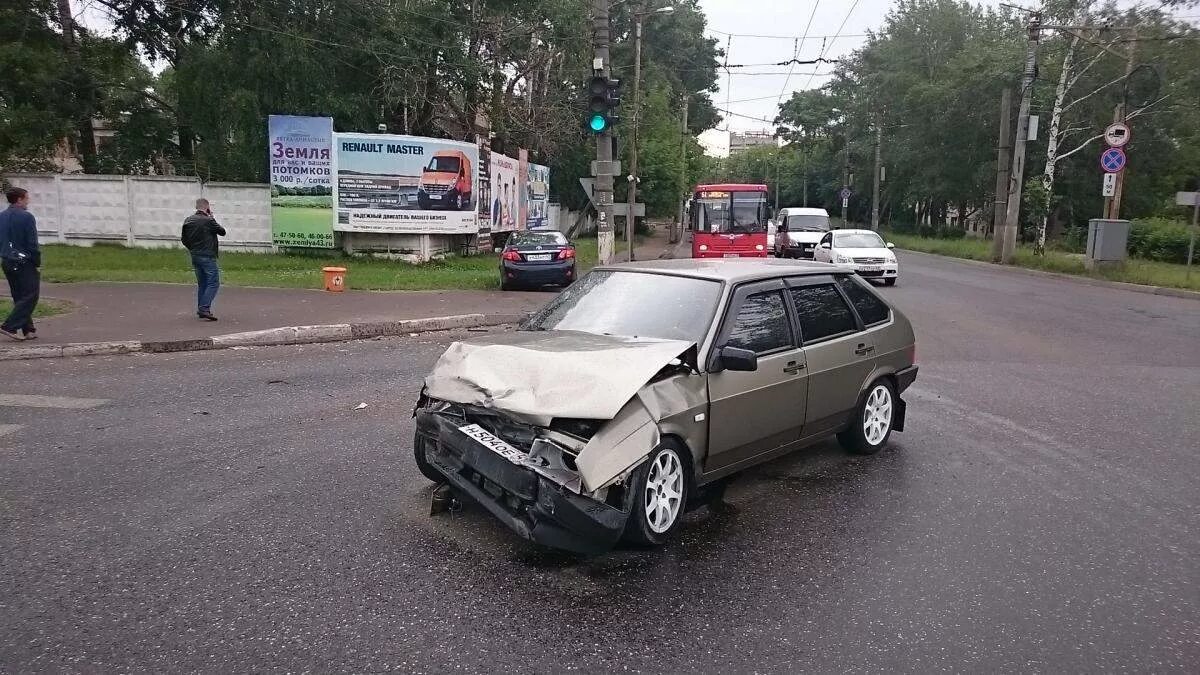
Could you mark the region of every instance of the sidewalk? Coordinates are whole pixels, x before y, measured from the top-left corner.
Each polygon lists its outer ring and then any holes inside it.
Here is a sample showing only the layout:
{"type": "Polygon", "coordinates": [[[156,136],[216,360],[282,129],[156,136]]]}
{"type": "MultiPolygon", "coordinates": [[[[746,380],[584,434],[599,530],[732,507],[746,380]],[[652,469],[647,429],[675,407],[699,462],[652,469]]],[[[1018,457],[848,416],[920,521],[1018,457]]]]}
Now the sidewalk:
{"type": "Polygon", "coordinates": [[[7,343],[2,346],[119,341],[162,341],[194,339],[288,326],[376,322],[470,314],[521,314],[536,310],[554,297],[552,292],[424,291],[400,292],[349,291],[338,294],[318,290],[222,287],[213,308],[218,322],[200,321],[195,314],[195,286],[179,284],[80,283],[43,285],[41,297],[70,301],[77,308],[71,313],[38,320],[39,340],[27,343],[7,343]]]}
{"type": "MultiPolygon", "coordinates": [[[[220,335],[295,326],[371,323],[473,314],[494,315],[521,315],[537,310],[554,297],[554,292],[446,291],[349,291],[338,293],[304,289],[257,288],[222,286],[213,308],[219,322],[200,321],[195,315],[195,286],[180,284],[112,283],[46,284],[42,286],[41,298],[67,301],[75,307],[69,314],[38,319],[39,339],[28,343],[2,343],[0,348],[23,346],[130,341],[148,342],[202,339],[220,335]]],[[[658,227],[634,252],[639,260],[655,259],[672,254],[665,227],[658,227]]]]}

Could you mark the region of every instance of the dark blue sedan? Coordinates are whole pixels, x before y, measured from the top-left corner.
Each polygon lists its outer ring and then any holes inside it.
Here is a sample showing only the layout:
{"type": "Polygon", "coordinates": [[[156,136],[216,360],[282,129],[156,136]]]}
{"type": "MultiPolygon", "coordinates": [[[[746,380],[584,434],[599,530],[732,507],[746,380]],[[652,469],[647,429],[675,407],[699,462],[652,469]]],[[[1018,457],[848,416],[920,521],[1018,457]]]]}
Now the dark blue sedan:
{"type": "Polygon", "coordinates": [[[511,290],[515,288],[539,288],[545,286],[567,286],[576,279],[576,249],[561,232],[553,231],[527,231],[512,234],[502,252],[500,259],[501,290],[511,290]]]}

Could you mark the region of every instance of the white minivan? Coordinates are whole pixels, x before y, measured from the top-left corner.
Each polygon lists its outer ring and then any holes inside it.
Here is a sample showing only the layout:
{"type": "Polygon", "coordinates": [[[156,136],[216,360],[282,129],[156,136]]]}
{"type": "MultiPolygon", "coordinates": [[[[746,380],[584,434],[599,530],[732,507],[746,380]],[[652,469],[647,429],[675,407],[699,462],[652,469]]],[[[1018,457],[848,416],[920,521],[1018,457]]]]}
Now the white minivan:
{"type": "Polygon", "coordinates": [[[816,245],[831,228],[828,212],[820,208],[788,207],[780,210],[777,216],[777,229],[773,250],[777,258],[813,258],[816,245]]]}

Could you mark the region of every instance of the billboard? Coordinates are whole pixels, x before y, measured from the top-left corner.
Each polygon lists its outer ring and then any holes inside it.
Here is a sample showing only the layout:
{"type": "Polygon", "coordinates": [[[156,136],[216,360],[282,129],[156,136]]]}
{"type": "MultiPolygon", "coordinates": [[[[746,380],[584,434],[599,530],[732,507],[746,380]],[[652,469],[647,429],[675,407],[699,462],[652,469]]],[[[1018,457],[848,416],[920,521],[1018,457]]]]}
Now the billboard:
{"type": "Polygon", "coordinates": [[[269,156],[272,216],[272,239],[276,246],[330,248],[334,247],[332,204],[332,147],[333,127],[331,118],[272,115],[268,118],[269,156]]]}
{"type": "Polygon", "coordinates": [[[527,206],[527,216],[526,223],[527,229],[535,229],[550,227],[548,214],[549,200],[549,167],[536,164],[528,164],[525,199],[527,206]]]}
{"type": "Polygon", "coordinates": [[[400,233],[472,234],[478,231],[476,216],[476,169],[479,154],[476,144],[429,138],[398,135],[342,133],[334,136],[334,181],[333,200],[336,216],[335,230],[349,232],[400,233]]]}
{"type": "Polygon", "coordinates": [[[506,232],[519,230],[520,206],[520,186],[517,180],[518,161],[492,151],[490,155],[490,176],[492,207],[490,212],[491,222],[491,232],[506,232]]]}

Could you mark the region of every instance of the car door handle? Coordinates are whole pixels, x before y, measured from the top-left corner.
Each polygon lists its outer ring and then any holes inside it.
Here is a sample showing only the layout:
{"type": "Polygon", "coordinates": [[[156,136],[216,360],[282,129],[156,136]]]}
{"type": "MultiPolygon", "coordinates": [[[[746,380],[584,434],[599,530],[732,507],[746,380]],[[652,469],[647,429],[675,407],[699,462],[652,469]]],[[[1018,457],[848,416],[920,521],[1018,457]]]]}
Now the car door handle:
{"type": "Polygon", "coordinates": [[[869,354],[874,351],[875,347],[871,345],[867,345],[864,343],[860,343],[853,352],[857,355],[862,356],[869,354]]]}
{"type": "Polygon", "coordinates": [[[806,368],[806,364],[796,362],[792,361],[793,362],[788,362],[783,371],[789,374],[794,374],[806,368]]]}

